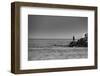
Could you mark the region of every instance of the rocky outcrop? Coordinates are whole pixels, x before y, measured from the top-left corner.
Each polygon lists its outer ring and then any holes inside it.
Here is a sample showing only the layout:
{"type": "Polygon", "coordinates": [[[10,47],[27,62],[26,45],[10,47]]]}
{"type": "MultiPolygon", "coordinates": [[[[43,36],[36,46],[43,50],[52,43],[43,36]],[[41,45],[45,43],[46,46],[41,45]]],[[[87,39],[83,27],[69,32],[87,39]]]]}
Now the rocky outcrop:
{"type": "Polygon", "coordinates": [[[86,33],[83,38],[81,38],[76,41],[75,42],[75,38],[71,43],[70,41],[69,47],[88,47],[88,34],[86,33]]]}

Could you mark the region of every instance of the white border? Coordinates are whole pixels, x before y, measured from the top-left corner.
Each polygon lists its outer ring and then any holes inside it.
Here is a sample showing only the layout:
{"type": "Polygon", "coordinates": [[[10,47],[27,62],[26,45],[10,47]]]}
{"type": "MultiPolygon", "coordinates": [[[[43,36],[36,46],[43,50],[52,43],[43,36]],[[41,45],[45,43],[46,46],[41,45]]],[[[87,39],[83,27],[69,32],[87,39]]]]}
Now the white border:
{"type": "Polygon", "coordinates": [[[20,15],[21,19],[20,24],[20,45],[21,43],[20,48],[21,46],[20,51],[20,68],[21,70],[30,69],[35,69],[50,68],[64,67],[68,67],[83,66],[87,66],[94,65],[94,11],[82,10],[65,9],[49,8],[33,7],[21,7],[20,10],[20,15]],[[73,16],[88,17],[88,44],[89,42],[88,47],[88,58],[86,59],[73,59],[57,60],[53,60],[37,61],[28,61],[28,14],[41,15],[52,15],[56,16],[54,15],[59,16],[73,16]]]}

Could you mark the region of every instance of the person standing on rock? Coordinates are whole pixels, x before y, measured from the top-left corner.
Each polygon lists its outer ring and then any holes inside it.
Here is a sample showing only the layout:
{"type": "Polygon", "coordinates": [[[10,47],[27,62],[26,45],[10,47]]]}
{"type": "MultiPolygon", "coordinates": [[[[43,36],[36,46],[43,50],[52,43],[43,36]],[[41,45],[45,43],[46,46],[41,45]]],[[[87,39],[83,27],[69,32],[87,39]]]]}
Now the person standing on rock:
{"type": "Polygon", "coordinates": [[[75,41],[75,36],[73,36],[73,41],[75,41]]]}

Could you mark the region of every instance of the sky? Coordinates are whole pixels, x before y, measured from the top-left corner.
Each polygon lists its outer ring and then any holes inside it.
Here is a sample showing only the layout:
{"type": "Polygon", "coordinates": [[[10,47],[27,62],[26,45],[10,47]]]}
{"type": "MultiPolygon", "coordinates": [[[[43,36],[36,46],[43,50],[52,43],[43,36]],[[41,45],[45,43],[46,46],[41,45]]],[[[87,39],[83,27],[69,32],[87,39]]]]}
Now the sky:
{"type": "Polygon", "coordinates": [[[45,39],[72,39],[74,35],[76,39],[78,39],[84,36],[84,34],[88,32],[88,18],[86,17],[79,17],[63,16],[58,16],[42,15],[28,15],[28,38],[35,38],[42,39],[40,38],[45,39]]]}

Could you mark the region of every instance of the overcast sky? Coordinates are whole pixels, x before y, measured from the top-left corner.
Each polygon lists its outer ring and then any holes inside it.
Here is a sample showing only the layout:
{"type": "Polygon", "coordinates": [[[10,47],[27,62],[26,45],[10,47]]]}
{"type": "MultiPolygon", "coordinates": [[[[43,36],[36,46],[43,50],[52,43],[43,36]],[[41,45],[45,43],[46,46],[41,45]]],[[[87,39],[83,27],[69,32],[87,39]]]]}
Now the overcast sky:
{"type": "Polygon", "coordinates": [[[40,38],[38,39],[43,38],[47,38],[51,39],[52,38],[57,39],[55,38],[62,39],[71,39],[74,35],[77,39],[83,36],[85,32],[86,34],[87,32],[88,23],[88,18],[86,17],[78,17],[62,16],[53,16],[37,15],[28,15],[28,38],[40,38]]]}

